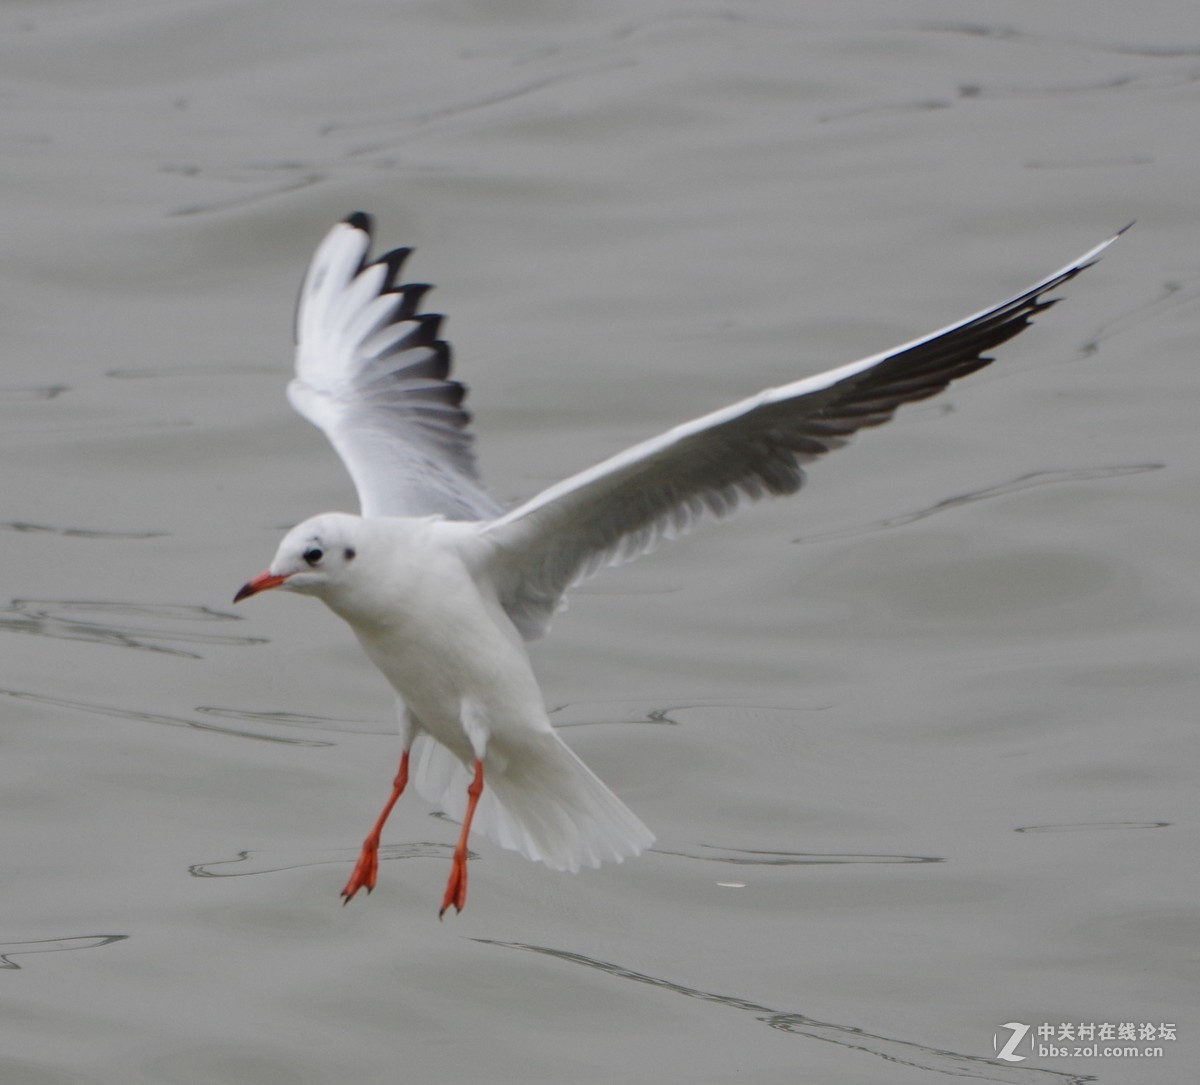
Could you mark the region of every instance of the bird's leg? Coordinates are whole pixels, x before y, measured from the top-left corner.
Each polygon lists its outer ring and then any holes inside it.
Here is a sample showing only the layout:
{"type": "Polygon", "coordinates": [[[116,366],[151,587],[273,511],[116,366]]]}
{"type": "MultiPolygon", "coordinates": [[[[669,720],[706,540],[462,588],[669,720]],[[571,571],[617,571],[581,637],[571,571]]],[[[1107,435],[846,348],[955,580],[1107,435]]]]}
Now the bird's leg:
{"type": "Polygon", "coordinates": [[[483,788],[483,762],[477,758],[474,763],[474,777],[468,788],[468,803],[452,862],[452,867],[439,916],[440,919],[452,904],[459,914],[465,906],[467,887],[467,841],[476,807],[483,788]]]}
{"type": "Polygon", "coordinates": [[[409,750],[405,749],[402,754],[398,771],[394,779],[392,792],[370,832],[364,840],[358,860],[350,878],[342,891],[343,905],[349,902],[360,888],[366,888],[368,894],[375,887],[378,867],[378,849],[384,825],[395,804],[405,789],[408,777],[409,750]]]}

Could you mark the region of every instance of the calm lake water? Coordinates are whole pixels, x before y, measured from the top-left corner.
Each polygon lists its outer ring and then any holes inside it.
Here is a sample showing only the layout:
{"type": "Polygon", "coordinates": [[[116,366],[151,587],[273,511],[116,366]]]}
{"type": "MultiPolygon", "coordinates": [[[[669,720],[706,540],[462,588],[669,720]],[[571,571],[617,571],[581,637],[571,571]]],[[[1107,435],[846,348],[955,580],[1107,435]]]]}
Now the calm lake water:
{"type": "Polygon", "coordinates": [[[4,454],[0,842],[5,874],[0,953],[0,1080],[6,1085],[744,1082],[897,1085],[959,1078],[1025,1085],[1194,1082],[1198,1040],[1197,579],[1200,99],[1200,11],[1194,3],[869,2],[315,3],[310,0],[13,0],[2,8],[0,440],[4,454]],[[409,275],[432,282],[472,398],[484,475],[509,500],[698,413],[924,333],[1025,287],[1129,222],[1137,226],[991,367],[816,466],[802,496],[752,509],[586,585],[534,658],[566,738],[659,836],[639,861],[569,877],[477,841],[465,914],[436,921],[455,828],[414,795],[392,819],[378,891],[342,909],[338,894],[395,768],[391,694],[336,618],[299,597],[229,603],[292,522],[355,500],[337,458],[284,401],[294,291],[313,247],[333,221],[358,207],[375,213],[382,243],[417,245],[409,275]],[[1104,1025],[1127,1026],[1160,1057],[1039,1054],[1104,1025]]]}

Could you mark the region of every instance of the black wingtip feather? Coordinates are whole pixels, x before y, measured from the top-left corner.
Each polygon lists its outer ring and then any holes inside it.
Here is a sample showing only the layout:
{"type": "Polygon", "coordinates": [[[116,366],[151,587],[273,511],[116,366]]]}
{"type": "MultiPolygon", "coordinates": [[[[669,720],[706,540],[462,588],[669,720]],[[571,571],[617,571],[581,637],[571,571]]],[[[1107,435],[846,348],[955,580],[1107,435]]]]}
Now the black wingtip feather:
{"type": "Polygon", "coordinates": [[[431,284],[421,283],[407,283],[395,288],[395,292],[401,295],[401,302],[394,319],[398,321],[414,318],[417,314],[417,309],[427,292],[432,288],[431,284]]]}
{"type": "Polygon", "coordinates": [[[372,233],[372,221],[371,217],[368,213],[360,211],[355,211],[345,217],[342,221],[353,228],[361,230],[370,236],[372,233]]]}
{"type": "Polygon", "coordinates": [[[404,263],[413,251],[411,247],[401,247],[389,251],[375,258],[371,263],[386,266],[387,272],[380,293],[390,292],[397,289],[396,284],[403,268],[404,263]]]}
{"type": "Polygon", "coordinates": [[[434,346],[437,342],[444,316],[439,313],[424,313],[414,315],[411,319],[415,326],[412,332],[405,336],[402,341],[406,347],[427,346],[434,346]]]}

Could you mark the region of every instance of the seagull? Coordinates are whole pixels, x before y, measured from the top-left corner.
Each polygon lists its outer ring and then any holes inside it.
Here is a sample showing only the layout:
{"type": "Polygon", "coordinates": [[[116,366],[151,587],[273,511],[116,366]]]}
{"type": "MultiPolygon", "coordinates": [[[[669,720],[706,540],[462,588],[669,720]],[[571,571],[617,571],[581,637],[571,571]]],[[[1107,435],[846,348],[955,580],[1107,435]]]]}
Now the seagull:
{"type": "Polygon", "coordinates": [[[857,430],[887,422],[901,405],[929,397],[992,361],[988,353],[1014,336],[1057,300],[1046,296],[1092,264],[1123,230],[1019,294],[942,329],[864,359],[764,391],[639,443],[507,510],[484,489],[476,469],[462,383],[450,378],[451,346],[439,336],[443,316],[421,309],[429,285],[399,281],[411,249],[399,248],[371,259],[372,219],[358,211],[334,226],[317,248],[301,288],[296,319],[295,376],[287,388],[292,407],[322,430],[343,461],[357,490],[360,514],[325,512],[288,531],[268,568],[241,587],[234,601],[276,588],[316,597],[343,619],[397,694],[402,754],[389,797],[366,839],[342,895],[344,903],[376,885],[380,839],[387,819],[412,774],[416,790],[461,824],[439,916],[466,906],[468,835],[478,828],[497,844],[560,871],[638,856],[655,839],[645,825],[564,743],[552,726],[524,644],[545,634],[568,589],[610,565],[631,561],[707,517],[722,518],[744,502],[796,492],[805,480],[804,465],[845,444],[857,430]]]}

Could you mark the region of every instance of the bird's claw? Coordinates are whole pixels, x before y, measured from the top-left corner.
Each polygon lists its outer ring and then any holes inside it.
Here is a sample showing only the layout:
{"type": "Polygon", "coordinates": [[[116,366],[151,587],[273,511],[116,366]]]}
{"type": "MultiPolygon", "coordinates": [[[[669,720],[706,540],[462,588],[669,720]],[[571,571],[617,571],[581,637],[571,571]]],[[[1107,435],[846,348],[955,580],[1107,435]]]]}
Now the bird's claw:
{"type": "Polygon", "coordinates": [[[439,919],[443,918],[446,912],[452,905],[457,913],[461,913],[466,903],[467,880],[466,857],[455,855],[441,908],[439,912],[439,919]]]}
{"type": "Polygon", "coordinates": [[[341,894],[343,898],[343,906],[348,903],[360,889],[365,889],[368,894],[374,889],[376,883],[378,867],[377,847],[372,847],[368,842],[363,847],[355,867],[341,894]]]}

